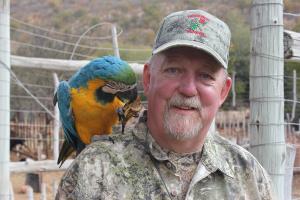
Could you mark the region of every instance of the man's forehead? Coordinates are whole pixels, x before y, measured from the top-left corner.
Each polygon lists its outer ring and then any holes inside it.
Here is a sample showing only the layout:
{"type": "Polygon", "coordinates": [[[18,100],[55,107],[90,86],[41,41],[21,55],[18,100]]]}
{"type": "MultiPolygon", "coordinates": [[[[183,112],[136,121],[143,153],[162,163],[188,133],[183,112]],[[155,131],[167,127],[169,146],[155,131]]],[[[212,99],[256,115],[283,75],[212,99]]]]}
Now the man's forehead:
{"type": "Polygon", "coordinates": [[[176,62],[181,60],[182,59],[197,60],[207,66],[215,69],[222,68],[223,68],[221,64],[212,56],[206,52],[204,51],[188,47],[179,47],[175,48],[172,48],[162,52],[166,59],[166,62],[170,63],[171,62],[176,62]]]}

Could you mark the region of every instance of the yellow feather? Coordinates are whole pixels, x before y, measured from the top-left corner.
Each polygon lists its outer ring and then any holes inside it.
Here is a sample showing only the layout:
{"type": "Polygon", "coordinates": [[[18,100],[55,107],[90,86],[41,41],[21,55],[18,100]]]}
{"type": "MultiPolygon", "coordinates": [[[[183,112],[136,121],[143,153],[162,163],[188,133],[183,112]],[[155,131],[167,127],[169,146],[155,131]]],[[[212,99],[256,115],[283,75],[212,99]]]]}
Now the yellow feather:
{"type": "Polygon", "coordinates": [[[91,137],[94,135],[110,134],[112,131],[112,126],[118,122],[117,108],[121,107],[125,104],[117,98],[116,98],[110,103],[103,105],[102,106],[100,102],[96,101],[95,94],[95,90],[104,85],[104,80],[97,79],[88,82],[87,88],[71,89],[71,94],[72,98],[71,105],[75,120],[75,126],[80,138],[84,144],[89,144],[91,141],[91,137]]]}

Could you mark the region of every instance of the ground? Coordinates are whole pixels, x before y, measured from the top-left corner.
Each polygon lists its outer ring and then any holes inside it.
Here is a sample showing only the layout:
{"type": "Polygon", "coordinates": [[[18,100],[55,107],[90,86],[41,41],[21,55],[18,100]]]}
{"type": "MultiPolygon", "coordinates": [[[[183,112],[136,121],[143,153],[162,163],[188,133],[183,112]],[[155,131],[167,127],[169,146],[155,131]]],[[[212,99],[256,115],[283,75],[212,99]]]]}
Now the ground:
{"type": "MultiPolygon", "coordinates": [[[[26,192],[26,188],[25,184],[26,174],[20,173],[12,173],[11,176],[11,180],[13,187],[14,195],[14,199],[17,200],[28,200],[28,198],[26,192]]],[[[40,173],[43,181],[46,185],[47,200],[51,200],[54,199],[56,193],[53,189],[55,184],[59,184],[60,179],[64,172],[43,172],[45,173],[40,173]]],[[[40,197],[41,193],[34,193],[34,200],[40,200],[40,197]]]]}
{"type": "Polygon", "coordinates": [[[300,199],[300,174],[299,172],[295,174],[294,173],[293,182],[293,198],[296,199],[300,199]]]}
{"type": "MultiPolygon", "coordinates": [[[[12,181],[15,200],[27,200],[28,198],[25,192],[25,190],[26,190],[24,185],[25,181],[25,174],[18,173],[16,174],[11,174],[11,181],[12,181]]],[[[48,200],[54,199],[55,192],[53,190],[53,186],[55,181],[58,185],[60,179],[63,174],[63,172],[48,172],[46,173],[42,173],[42,178],[45,183],[46,183],[47,197],[48,200]]],[[[294,199],[299,198],[300,198],[300,173],[296,173],[295,175],[294,173],[293,186],[293,195],[294,199]]],[[[34,193],[34,198],[35,200],[39,200],[40,198],[40,193],[34,193]]]]}

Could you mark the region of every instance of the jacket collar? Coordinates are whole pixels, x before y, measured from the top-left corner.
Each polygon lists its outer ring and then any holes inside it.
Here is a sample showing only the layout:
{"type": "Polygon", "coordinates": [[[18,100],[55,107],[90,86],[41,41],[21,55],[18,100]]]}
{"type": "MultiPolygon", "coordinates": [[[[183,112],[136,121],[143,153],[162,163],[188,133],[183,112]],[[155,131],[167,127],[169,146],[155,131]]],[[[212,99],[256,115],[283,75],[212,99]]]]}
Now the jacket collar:
{"type": "Polygon", "coordinates": [[[211,133],[207,135],[202,151],[202,154],[201,161],[206,168],[211,172],[213,172],[217,170],[219,170],[223,173],[232,178],[234,178],[233,166],[230,163],[231,158],[230,157],[230,153],[225,149],[224,145],[228,145],[227,144],[223,144],[220,140],[220,136],[216,133],[211,133]]]}
{"type": "MultiPolygon", "coordinates": [[[[233,166],[229,163],[231,159],[230,157],[230,153],[226,151],[224,146],[229,144],[222,144],[220,137],[217,133],[209,133],[206,138],[202,149],[202,153],[201,158],[201,162],[205,167],[209,171],[212,173],[218,170],[230,177],[234,179],[233,166]]],[[[157,161],[168,161],[169,159],[168,152],[171,152],[165,148],[161,148],[151,135],[151,134],[147,127],[145,113],[144,114],[137,124],[135,130],[134,128],[133,133],[138,139],[143,141],[151,154],[157,161]]]]}

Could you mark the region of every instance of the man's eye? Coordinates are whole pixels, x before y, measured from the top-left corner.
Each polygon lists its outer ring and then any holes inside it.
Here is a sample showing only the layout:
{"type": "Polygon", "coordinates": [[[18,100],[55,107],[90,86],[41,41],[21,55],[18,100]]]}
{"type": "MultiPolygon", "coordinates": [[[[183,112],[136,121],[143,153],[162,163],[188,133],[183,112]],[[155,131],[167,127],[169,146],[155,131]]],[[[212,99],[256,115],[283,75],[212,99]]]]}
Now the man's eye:
{"type": "Polygon", "coordinates": [[[180,70],[177,68],[166,68],[164,71],[165,74],[170,75],[174,75],[172,76],[177,75],[180,73],[180,70]]]}
{"type": "Polygon", "coordinates": [[[200,80],[204,80],[209,81],[210,80],[214,80],[214,77],[207,73],[200,73],[198,76],[198,77],[200,80]]]}

